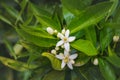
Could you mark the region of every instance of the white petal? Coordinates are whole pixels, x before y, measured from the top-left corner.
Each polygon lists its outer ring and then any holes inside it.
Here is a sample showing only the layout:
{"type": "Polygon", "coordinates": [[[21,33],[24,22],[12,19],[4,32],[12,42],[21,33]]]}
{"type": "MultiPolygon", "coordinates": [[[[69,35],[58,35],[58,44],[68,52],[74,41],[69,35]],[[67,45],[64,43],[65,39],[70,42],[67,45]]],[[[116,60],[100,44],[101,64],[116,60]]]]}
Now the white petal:
{"type": "Polygon", "coordinates": [[[65,34],[65,27],[62,31],[62,34],[65,34]]]}
{"type": "Polygon", "coordinates": [[[60,46],[64,43],[61,39],[58,43],[57,41],[56,47],[60,46]]]}
{"type": "Polygon", "coordinates": [[[64,55],[67,56],[69,55],[69,52],[65,50],[64,51],[64,55]]]}
{"type": "Polygon", "coordinates": [[[56,59],[57,58],[61,60],[64,59],[64,55],[61,53],[58,55],[56,55],[56,59]]]}
{"type": "Polygon", "coordinates": [[[76,62],[74,60],[70,60],[70,63],[73,64],[76,62]]]}
{"type": "Polygon", "coordinates": [[[68,29],[65,33],[65,37],[69,37],[69,35],[70,31],[68,29]]]}
{"type": "Polygon", "coordinates": [[[73,59],[77,58],[78,54],[72,54],[74,55],[70,55],[70,57],[68,58],[73,59]]]}
{"type": "Polygon", "coordinates": [[[64,46],[65,50],[69,52],[70,50],[70,44],[67,42],[68,43],[64,43],[64,46]]]}
{"type": "Polygon", "coordinates": [[[58,32],[57,37],[60,37],[58,38],[63,39],[64,38],[63,34],[59,33],[58,32]]]}
{"type": "Polygon", "coordinates": [[[69,37],[68,40],[70,42],[74,41],[76,37],[69,37]]]}
{"type": "Polygon", "coordinates": [[[70,69],[73,69],[72,63],[70,62],[68,62],[67,65],[70,69]]]}
{"type": "Polygon", "coordinates": [[[66,64],[63,59],[62,61],[61,68],[64,68],[66,64]]]}

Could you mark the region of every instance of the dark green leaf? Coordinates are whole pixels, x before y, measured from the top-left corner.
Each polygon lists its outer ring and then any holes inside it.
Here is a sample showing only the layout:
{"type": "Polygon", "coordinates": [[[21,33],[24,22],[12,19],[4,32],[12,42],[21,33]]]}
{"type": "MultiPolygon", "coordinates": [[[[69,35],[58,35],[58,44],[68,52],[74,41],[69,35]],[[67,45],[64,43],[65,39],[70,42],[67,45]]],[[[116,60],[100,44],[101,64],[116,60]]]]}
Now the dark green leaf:
{"type": "Polygon", "coordinates": [[[98,53],[96,49],[90,41],[86,40],[84,40],[80,39],[72,43],[71,44],[72,47],[84,53],[89,56],[97,55],[98,53]]]}
{"type": "Polygon", "coordinates": [[[46,75],[45,76],[43,79],[44,80],[64,80],[65,73],[62,71],[52,71],[50,72],[46,75]]]}
{"type": "Polygon", "coordinates": [[[119,68],[120,68],[120,63],[119,60],[120,62],[120,57],[119,57],[115,54],[116,53],[112,51],[110,47],[108,47],[108,49],[109,57],[106,57],[107,60],[115,66],[119,68]]]}
{"type": "Polygon", "coordinates": [[[63,8],[65,7],[66,8],[71,12],[76,15],[77,15],[83,10],[87,7],[92,3],[92,0],[75,0],[77,1],[71,0],[62,0],[62,3],[64,7],[63,8]]]}
{"type": "Polygon", "coordinates": [[[61,67],[61,61],[57,59],[54,55],[50,53],[45,52],[41,54],[43,55],[41,56],[44,56],[48,58],[51,62],[52,66],[55,70],[62,70],[61,67]]]}
{"type": "Polygon", "coordinates": [[[86,34],[85,35],[86,39],[90,41],[95,45],[93,46],[96,46],[96,42],[97,38],[96,40],[96,34],[95,27],[88,27],[90,28],[86,28],[85,31],[86,34]]]}
{"type": "Polygon", "coordinates": [[[114,72],[110,65],[106,62],[108,61],[106,61],[101,58],[99,58],[99,64],[100,70],[105,80],[116,80],[116,77],[114,72]]]}
{"type": "Polygon", "coordinates": [[[102,29],[100,33],[100,43],[102,51],[104,51],[107,46],[109,45],[112,40],[113,36],[113,31],[109,28],[106,27],[102,29]]]}
{"type": "Polygon", "coordinates": [[[84,10],[86,11],[84,11],[79,15],[74,18],[68,26],[68,27],[71,31],[71,33],[74,33],[84,28],[88,27],[97,23],[102,19],[105,17],[108,12],[110,7],[111,7],[112,3],[110,2],[104,2],[97,4],[90,7],[86,9],[84,10]]]}
{"type": "Polygon", "coordinates": [[[0,61],[5,65],[9,67],[18,71],[25,71],[30,69],[34,69],[38,67],[37,66],[32,64],[28,64],[21,62],[17,61],[7,58],[0,56],[0,61]]]}
{"type": "Polygon", "coordinates": [[[83,53],[79,53],[79,54],[76,60],[75,59],[75,64],[73,65],[78,66],[82,66],[86,64],[90,59],[91,58],[83,53]]]}

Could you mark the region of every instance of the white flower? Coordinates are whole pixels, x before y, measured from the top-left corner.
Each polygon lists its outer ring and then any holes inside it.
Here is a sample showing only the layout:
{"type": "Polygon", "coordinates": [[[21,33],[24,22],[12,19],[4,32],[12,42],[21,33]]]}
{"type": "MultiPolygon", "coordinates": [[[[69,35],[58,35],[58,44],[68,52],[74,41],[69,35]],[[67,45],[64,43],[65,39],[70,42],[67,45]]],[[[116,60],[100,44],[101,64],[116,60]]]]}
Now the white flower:
{"type": "Polygon", "coordinates": [[[53,33],[54,35],[54,31],[51,27],[47,27],[47,29],[46,29],[48,33],[52,35],[53,33]]]}
{"type": "Polygon", "coordinates": [[[98,65],[98,59],[96,57],[93,62],[94,65],[98,65]]]}
{"type": "Polygon", "coordinates": [[[119,38],[119,36],[114,36],[113,39],[114,42],[118,42],[119,38]]]}
{"type": "Polygon", "coordinates": [[[73,65],[75,63],[74,60],[75,59],[77,58],[78,54],[68,55],[70,54],[66,51],[64,51],[64,54],[60,53],[59,55],[55,55],[57,56],[55,57],[61,60],[62,60],[61,68],[64,68],[67,63],[67,66],[71,69],[73,69],[72,63],[73,65]]]}
{"type": "Polygon", "coordinates": [[[73,36],[69,37],[69,35],[70,31],[68,30],[67,29],[64,36],[62,33],[58,33],[57,38],[58,36],[61,40],[58,42],[57,42],[56,46],[59,46],[64,45],[65,50],[68,51],[70,50],[70,46],[69,42],[71,42],[75,40],[75,37],[73,36]]]}

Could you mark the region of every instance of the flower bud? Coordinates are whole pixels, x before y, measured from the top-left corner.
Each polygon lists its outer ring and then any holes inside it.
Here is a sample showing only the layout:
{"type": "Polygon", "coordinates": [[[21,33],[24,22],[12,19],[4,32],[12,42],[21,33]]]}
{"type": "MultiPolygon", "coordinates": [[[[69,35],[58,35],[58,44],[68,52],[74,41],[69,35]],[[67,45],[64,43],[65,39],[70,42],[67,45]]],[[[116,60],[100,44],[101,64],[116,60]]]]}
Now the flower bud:
{"type": "Polygon", "coordinates": [[[52,54],[56,54],[56,50],[54,49],[52,50],[51,51],[52,54]]]}
{"type": "Polygon", "coordinates": [[[96,57],[93,62],[94,65],[98,65],[98,59],[96,57]]]}
{"type": "Polygon", "coordinates": [[[62,31],[62,34],[65,34],[65,27],[62,31]]]}
{"type": "Polygon", "coordinates": [[[53,32],[57,34],[58,31],[57,30],[53,30],[55,31],[53,32]]]}
{"type": "Polygon", "coordinates": [[[54,30],[50,27],[47,27],[47,32],[52,35],[53,33],[54,35],[54,30]]]}
{"type": "Polygon", "coordinates": [[[55,47],[55,50],[59,50],[59,47],[55,47]]]}
{"type": "Polygon", "coordinates": [[[118,42],[119,38],[119,36],[113,36],[113,40],[114,42],[118,42]]]}

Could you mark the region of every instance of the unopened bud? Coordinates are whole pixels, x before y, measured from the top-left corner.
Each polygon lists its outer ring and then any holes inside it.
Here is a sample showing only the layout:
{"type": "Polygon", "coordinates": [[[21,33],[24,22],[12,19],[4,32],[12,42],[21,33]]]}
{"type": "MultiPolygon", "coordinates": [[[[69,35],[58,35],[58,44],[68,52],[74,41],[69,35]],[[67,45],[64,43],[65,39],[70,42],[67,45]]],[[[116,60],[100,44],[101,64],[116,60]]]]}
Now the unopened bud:
{"type": "Polygon", "coordinates": [[[65,34],[65,27],[62,31],[62,34],[65,34]]]}
{"type": "Polygon", "coordinates": [[[59,38],[63,35],[60,33],[58,33],[57,36],[59,38]]]}
{"type": "Polygon", "coordinates": [[[59,47],[55,47],[55,50],[59,50],[59,47]]]}
{"type": "Polygon", "coordinates": [[[119,38],[119,36],[113,36],[113,40],[114,42],[118,42],[119,38]]]}
{"type": "Polygon", "coordinates": [[[53,32],[57,34],[58,31],[57,30],[53,30],[55,31],[53,32]]]}
{"type": "Polygon", "coordinates": [[[96,57],[93,62],[94,65],[98,65],[98,59],[96,57]]]}
{"type": "Polygon", "coordinates": [[[47,27],[47,32],[52,35],[53,33],[54,35],[54,30],[50,27],[47,27]]]}
{"type": "Polygon", "coordinates": [[[56,54],[56,50],[52,49],[54,50],[51,50],[52,55],[53,54],[56,54]]]}

